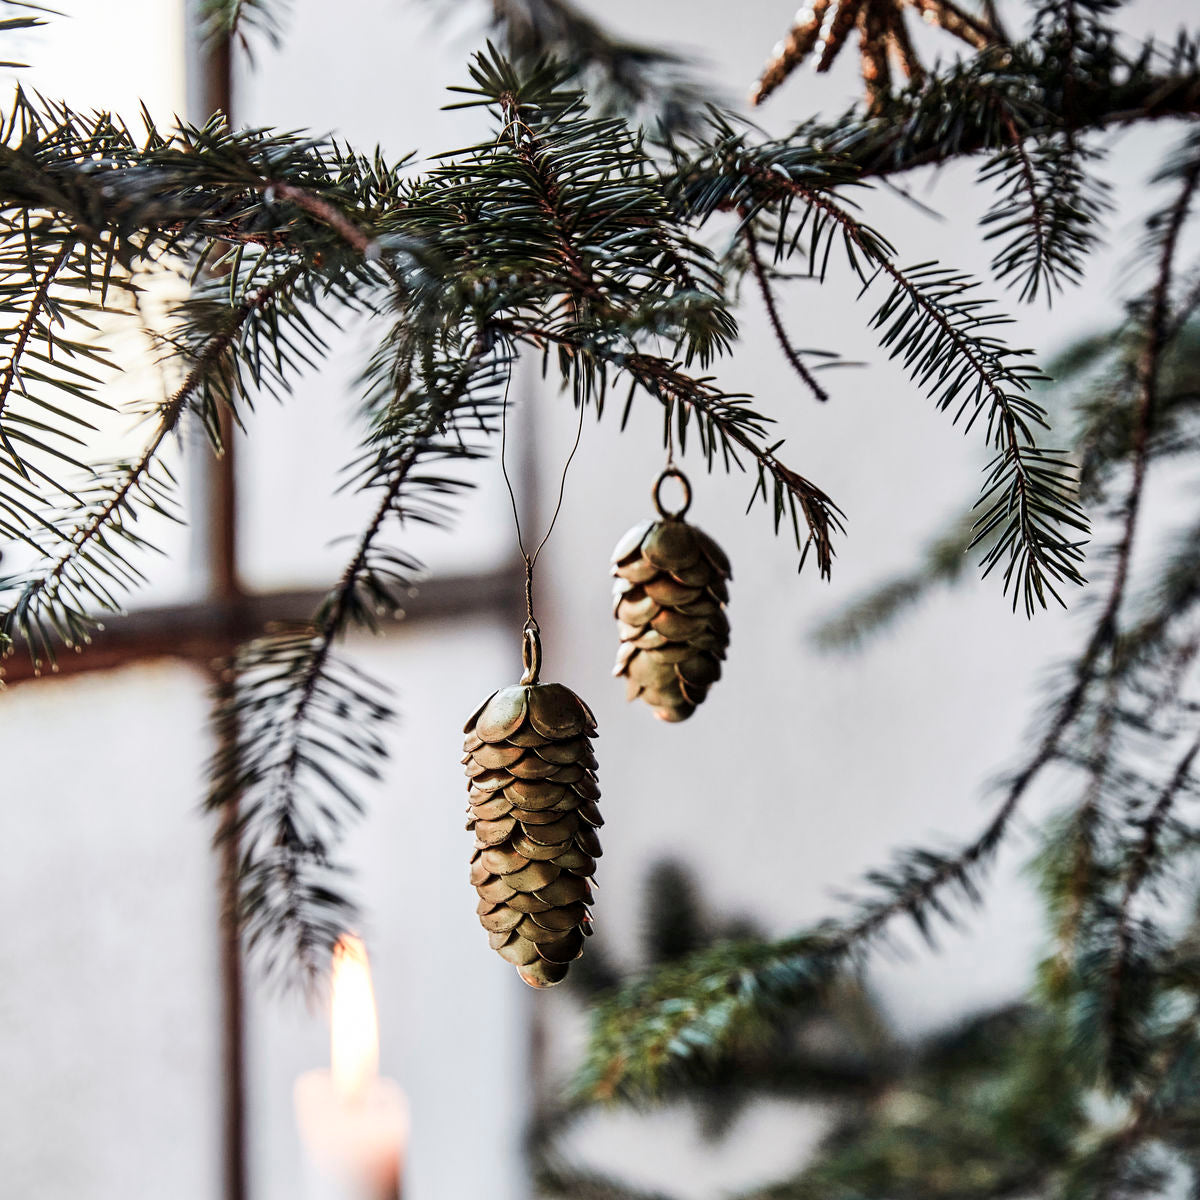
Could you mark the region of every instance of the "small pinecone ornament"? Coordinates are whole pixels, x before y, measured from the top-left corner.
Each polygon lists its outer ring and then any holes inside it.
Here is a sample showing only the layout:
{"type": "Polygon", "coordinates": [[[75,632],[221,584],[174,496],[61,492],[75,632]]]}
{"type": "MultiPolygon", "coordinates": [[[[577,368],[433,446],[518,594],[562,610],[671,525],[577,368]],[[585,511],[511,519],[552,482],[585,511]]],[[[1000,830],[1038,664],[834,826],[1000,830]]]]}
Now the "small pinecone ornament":
{"type": "Polygon", "coordinates": [[[678,722],[690,717],[719,677],[731,630],[725,613],[731,569],[728,558],[710,537],[682,519],[691,501],[690,487],[683,473],[671,466],[659,478],[654,489],[654,501],[661,519],[642,522],[626,533],[613,552],[614,611],[622,638],[613,675],[626,678],[628,699],[643,698],[663,721],[678,722]],[[659,495],[664,481],[674,476],[684,487],[683,507],[673,514],[663,509],[659,495]]]}
{"type": "Polygon", "coordinates": [[[501,689],[486,700],[465,725],[464,761],[469,781],[469,829],[476,833],[470,878],[480,898],[477,911],[491,945],[533,987],[550,987],[562,981],[591,931],[592,878],[601,850],[596,830],[603,822],[598,809],[597,762],[589,741],[596,736],[596,720],[587,705],[563,684],[538,682],[540,646],[535,622],[525,628],[523,649],[526,671],[519,684],[501,689]]]}

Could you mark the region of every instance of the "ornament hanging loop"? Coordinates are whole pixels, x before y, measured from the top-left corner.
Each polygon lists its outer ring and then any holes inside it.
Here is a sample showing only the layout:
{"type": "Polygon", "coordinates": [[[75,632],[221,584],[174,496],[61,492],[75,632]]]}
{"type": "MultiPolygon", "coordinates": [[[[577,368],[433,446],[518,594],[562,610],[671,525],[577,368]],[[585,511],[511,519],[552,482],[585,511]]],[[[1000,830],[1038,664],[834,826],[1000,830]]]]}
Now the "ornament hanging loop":
{"type": "Polygon", "coordinates": [[[652,495],[655,507],[659,515],[665,519],[682,519],[690,507],[692,500],[692,492],[690,483],[685,474],[676,466],[672,463],[664,469],[654,484],[652,495]],[[670,511],[664,507],[661,496],[661,490],[664,482],[671,478],[676,478],[683,490],[683,504],[678,510],[670,511]]]}
{"type": "Polygon", "coordinates": [[[540,629],[535,619],[530,618],[525,623],[522,633],[522,657],[524,668],[524,673],[520,681],[521,685],[530,685],[538,683],[541,664],[541,652],[540,629]]]}

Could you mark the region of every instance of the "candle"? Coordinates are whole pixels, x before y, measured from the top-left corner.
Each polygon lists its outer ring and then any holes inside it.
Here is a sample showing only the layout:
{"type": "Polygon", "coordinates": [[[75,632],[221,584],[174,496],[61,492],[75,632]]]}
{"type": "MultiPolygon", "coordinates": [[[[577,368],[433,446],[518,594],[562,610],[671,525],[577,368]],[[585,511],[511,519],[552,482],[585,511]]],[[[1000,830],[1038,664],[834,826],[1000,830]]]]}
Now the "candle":
{"type": "Polygon", "coordinates": [[[296,1080],[294,1096],[298,1127],[309,1154],[320,1167],[349,1177],[369,1200],[399,1200],[409,1125],[407,1100],[395,1081],[378,1076],[379,1050],[378,1018],[365,946],[357,937],[343,936],[334,950],[331,979],[331,1069],[307,1071],[296,1080]]]}

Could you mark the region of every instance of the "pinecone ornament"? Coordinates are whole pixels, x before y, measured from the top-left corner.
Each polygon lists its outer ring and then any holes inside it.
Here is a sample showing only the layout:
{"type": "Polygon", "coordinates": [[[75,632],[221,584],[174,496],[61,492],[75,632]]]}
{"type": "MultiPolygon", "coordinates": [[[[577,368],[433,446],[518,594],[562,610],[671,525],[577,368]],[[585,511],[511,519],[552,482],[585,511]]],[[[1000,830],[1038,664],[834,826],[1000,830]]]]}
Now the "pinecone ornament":
{"type": "Polygon", "coordinates": [[[470,878],[480,898],[477,913],[493,947],[533,987],[549,987],[562,981],[592,930],[588,908],[593,901],[590,883],[601,850],[596,830],[603,823],[598,808],[597,762],[589,741],[596,736],[596,720],[587,705],[563,684],[537,682],[540,653],[535,623],[525,630],[525,674],[519,684],[501,689],[488,698],[467,722],[464,761],[469,781],[469,829],[476,833],[470,878]]]}
{"type": "Polygon", "coordinates": [[[690,486],[681,471],[672,467],[662,474],[654,487],[654,500],[661,519],[644,521],[626,533],[613,551],[614,611],[622,638],[613,675],[626,678],[628,699],[643,698],[663,721],[678,722],[690,717],[720,675],[731,631],[725,612],[731,570],[728,558],[710,537],[682,519],[691,500],[690,486]],[[662,483],[673,476],[682,483],[686,495],[681,510],[666,513],[659,499],[662,483]]]}

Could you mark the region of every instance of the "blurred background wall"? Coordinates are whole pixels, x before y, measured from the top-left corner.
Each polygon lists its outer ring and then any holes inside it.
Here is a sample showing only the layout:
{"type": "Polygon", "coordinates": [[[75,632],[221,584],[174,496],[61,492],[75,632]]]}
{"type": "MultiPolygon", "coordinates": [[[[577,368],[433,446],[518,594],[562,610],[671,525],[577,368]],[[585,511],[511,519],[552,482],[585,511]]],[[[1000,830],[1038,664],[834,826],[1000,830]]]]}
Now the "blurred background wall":
{"type": "MultiPolygon", "coordinates": [[[[743,297],[741,351],[718,371],[723,385],[755,394],[789,438],[790,460],[840,502],[850,518],[831,585],[795,572],[795,554],[760,515],[742,518],[751,480],[705,475],[701,460],[684,458],[697,495],[690,514],[731,552],[733,643],[726,676],[692,722],[664,727],[609,677],[614,646],[606,563],[619,534],[650,512],[649,490],[662,464],[656,412],[646,401],[623,438],[612,415],[588,424],[538,580],[547,674],[573,686],[597,711],[606,830],[596,918],[614,951],[633,952],[644,872],[666,853],[691,863],[714,905],[785,932],[837,908],[836,896],[897,845],[966,838],[984,821],[988,778],[1015,759],[1036,707],[1038,675],[1076,641],[1070,616],[1014,617],[992,580],[938,598],[855,657],[818,654],[808,638],[815,625],[872,582],[905,564],[976,492],[979,454],[864,336],[852,289],[833,279],[823,290],[801,280],[783,292],[794,341],[873,364],[828,375],[829,405],[802,393],[779,356],[756,295],[743,297]]],[[[44,1200],[215,1199],[221,1192],[220,978],[212,830],[201,814],[207,678],[193,667],[160,662],[14,688],[3,697],[4,803],[0,808],[0,1158],[7,1194],[44,1200]]],[[[409,1092],[414,1118],[408,1200],[526,1196],[519,1139],[531,1102],[578,1053],[583,1024],[569,999],[529,993],[485,947],[466,880],[458,731],[477,701],[519,672],[518,626],[486,614],[414,623],[353,651],[398,692],[392,764],[348,850],[366,906],[382,1026],[383,1068],[409,1092]]],[[[236,121],[336,133],[353,144],[427,156],[480,134],[479,115],[438,111],[481,33],[485,5],[424,0],[294,0],[285,43],[237,66],[236,121]]],[[[253,590],[320,586],[336,571],[361,506],[331,488],[353,445],[354,377],[372,334],[348,327],[327,364],[284,406],[263,405],[239,460],[242,577],[253,590]]],[[[133,117],[141,97],[160,118],[187,108],[189,43],[182,0],[59,0],[67,15],[27,38],[24,83],[82,106],[112,106],[133,117]]],[[[914,1033],[1023,990],[1043,937],[1019,843],[1001,859],[986,907],[940,948],[876,961],[870,978],[900,1031],[914,1033]]],[[[594,1120],[579,1133],[578,1153],[643,1185],[693,1179],[690,1195],[711,1196],[788,1168],[820,1129],[815,1114],[776,1104],[748,1113],[725,1144],[708,1146],[683,1113],[594,1120]]],[[[254,1200],[316,1199],[328,1193],[305,1164],[291,1115],[291,1080],[327,1058],[325,1017],[258,987],[252,975],[246,1033],[250,1186],[254,1200]]],[[[632,37],[693,50],[721,99],[740,99],[793,13],[778,1],[590,0],[582,6],[632,37]]],[[[1108,249],[1084,287],[1019,314],[1009,339],[1049,355],[1117,315],[1111,292],[1147,200],[1145,180],[1171,129],[1121,140],[1108,168],[1118,206],[1108,249]]],[[[910,263],[930,258],[983,274],[990,256],[974,223],[986,202],[968,165],[905,180],[922,206],[883,188],[863,198],[869,214],[910,263]]],[[[495,462],[477,468],[478,487],[454,536],[411,539],[435,575],[494,569],[510,561],[515,546],[495,462]]],[[[570,404],[529,379],[521,396],[543,523],[574,433],[570,404]]],[[[853,102],[857,83],[850,54],[828,78],[801,71],[758,116],[770,130],[853,102]]],[[[204,565],[164,526],[173,551],[134,606],[199,596],[204,565]]],[[[1130,4],[1126,22],[1170,34],[1192,0],[1130,4]]]]}

